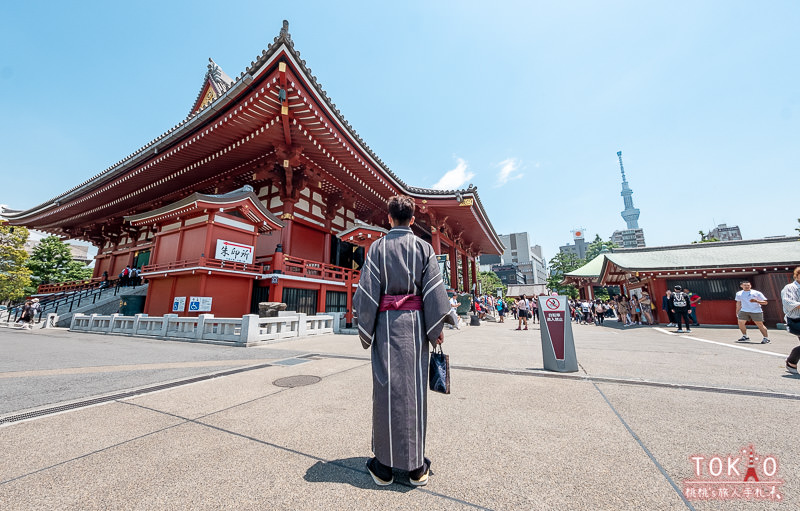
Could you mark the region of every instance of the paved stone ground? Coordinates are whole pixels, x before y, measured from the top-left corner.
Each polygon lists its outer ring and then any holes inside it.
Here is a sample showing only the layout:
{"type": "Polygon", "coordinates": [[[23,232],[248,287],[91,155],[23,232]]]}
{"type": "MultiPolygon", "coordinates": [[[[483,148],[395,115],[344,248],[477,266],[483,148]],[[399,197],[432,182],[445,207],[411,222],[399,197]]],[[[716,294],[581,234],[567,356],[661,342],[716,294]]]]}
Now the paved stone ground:
{"type": "Polygon", "coordinates": [[[772,332],[772,344],[737,345],[737,329],[700,327],[683,336],[648,327],[621,328],[614,321],[603,327],[574,325],[580,372],[565,375],[543,371],[538,325],[527,332],[513,330],[515,325],[489,323],[446,333],[445,351],[452,357],[452,395],[429,394],[428,455],[433,461],[430,485],[413,489],[401,472],[389,488],[375,487],[363,466],[370,453],[371,382],[368,355],[354,336],[324,336],[289,341],[256,348],[239,348],[50,331],[0,331],[0,420],[16,413],[181,379],[237,369],[241,372],[0,427],[0,506],[4,509],[600,509],[794,509],[800,504],[800,452],[794,427],[800,420],[800,379],[784,373],[784,357],[798,340],[785,332],[772,332]],[[683,500],[684,480],[695,479],[692,455],[734,455],[751,443],[759,454],[778,458],[783,502],[735,500],[683,500]],[[285,376],[317,376],[320,382],[291,389],[272,384],[285,376]]]}

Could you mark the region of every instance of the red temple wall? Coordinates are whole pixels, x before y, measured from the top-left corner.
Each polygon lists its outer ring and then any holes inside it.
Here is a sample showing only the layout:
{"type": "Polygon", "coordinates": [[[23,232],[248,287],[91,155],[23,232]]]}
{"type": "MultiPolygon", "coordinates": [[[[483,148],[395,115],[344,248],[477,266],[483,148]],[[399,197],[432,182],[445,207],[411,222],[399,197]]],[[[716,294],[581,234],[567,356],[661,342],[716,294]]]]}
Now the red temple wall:
{"type": "Polygon", "coordinates": [[[281,238],[279,233],[272,233],[272,235],[266,234],[259,235],[256,242],[255,255],[257,257],[268,256],[274,254],[276,247],[281,242],[281,238]]]}
{"type": "Polygon", "coordinates": [[[155,252],[155,257],[149,264],[160,264],[180,260],[177,258],[180,235],[179,231],[175,230],[158,236],[157,241],[157,249],[155,252]]]}
{"type": "Polygon", "coordinates": [[[294,222],[292,229],[291,249],[288,255],[304,259],[310,259],[316,261],[323,261],[325,238],[325,233],[298,222],[294,222]]]}
{"type": "Polygon", "coordinates": [[[144,309],[144,313],[157,316],[172,313],[172,303],[173,295],[172,290],[173,278],[162,278],[149,281],[147,295],[144,309]]]}
{"type": "MultiPolygon", "coordinates": [[[[204,253],[206,236],[206,224],[199,224],[198,228],[193,226],[188,228],[183,231],[183,236],[177,260],[189,260],[198,259],[204,253]]],[[[206,254],[206,256],[213,257],[213,254],[206,254]]]]}
{"type": "MultiPolygon", "coordinates": [[[[212,296],[213,298],[211,313],[218,317],[240,317],[249,313],[252,293],[253,282],[253,278],[237,277],[227,277],[217,273],[207,279],[204,294],[195,296],[212,296]]],[[[194,313],[188,315],[197,315],[194,313]]]]}
{"type": "Polygon", "coordinates": [[[154,279],[150,281],[146,302],[145,313],[158,316],[171,313],[174,297],[179,296],[186,297],[186,309],[182,312],[176,312],[180,316],[197,317],[201,312],[189,312],[188,307],[190,296],[208,296],[213,297],[212,310],[204,313],[209,313],[219,317],[239,317],[249,313],[250,300],[252,292],[253,279],[239,276],[228,276],[221,273],[216,273],[212,275],[193,275],[187,274],[154,279]]]}

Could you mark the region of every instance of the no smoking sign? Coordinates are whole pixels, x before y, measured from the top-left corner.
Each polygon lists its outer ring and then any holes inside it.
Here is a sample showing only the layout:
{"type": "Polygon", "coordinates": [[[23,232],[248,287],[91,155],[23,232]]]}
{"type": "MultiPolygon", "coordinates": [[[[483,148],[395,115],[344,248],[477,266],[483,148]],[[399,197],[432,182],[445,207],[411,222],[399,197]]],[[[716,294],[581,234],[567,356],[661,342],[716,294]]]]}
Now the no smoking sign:
{"type": "Polygon", "coordinates": [[[551,310],[556,310],[560,308],[560,302],[558,299],[554,298],[548,298],[545,303],[546,307],[551,310]]]}

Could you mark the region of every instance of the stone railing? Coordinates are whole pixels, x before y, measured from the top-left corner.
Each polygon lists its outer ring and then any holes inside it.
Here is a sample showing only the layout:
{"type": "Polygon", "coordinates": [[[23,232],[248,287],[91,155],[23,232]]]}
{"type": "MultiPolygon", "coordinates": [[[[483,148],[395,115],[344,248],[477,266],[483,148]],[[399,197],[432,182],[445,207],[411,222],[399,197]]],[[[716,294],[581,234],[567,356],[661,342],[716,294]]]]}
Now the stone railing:
{"type": "Polygon", "coordinates": [[[283,339],[333,333],[333,317],[328,315],[309,316],[284,310],[279,317],[261,318],[256,315],[247,315],[241,318],[216,318],[211,314],[202,314],[197,317],[179,317],[173,314],[151,317],[145,314],[138,314],[134,316],[85,314],[75,314],[72,319],[70,331],[101,333],[173,340],[241,346],[252,346],[283,339]]]}

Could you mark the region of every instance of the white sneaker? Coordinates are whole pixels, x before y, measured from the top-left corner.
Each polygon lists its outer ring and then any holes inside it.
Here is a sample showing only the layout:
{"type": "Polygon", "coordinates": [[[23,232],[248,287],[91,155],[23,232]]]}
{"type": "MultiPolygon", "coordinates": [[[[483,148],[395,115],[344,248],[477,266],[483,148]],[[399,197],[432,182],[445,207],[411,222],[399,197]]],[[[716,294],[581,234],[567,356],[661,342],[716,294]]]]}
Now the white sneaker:
{"type": "Polygon", "coordinates": [[[771,342],[769,338],[764,337],[761,342],[761,344],[766,344],[771,342]]]}

